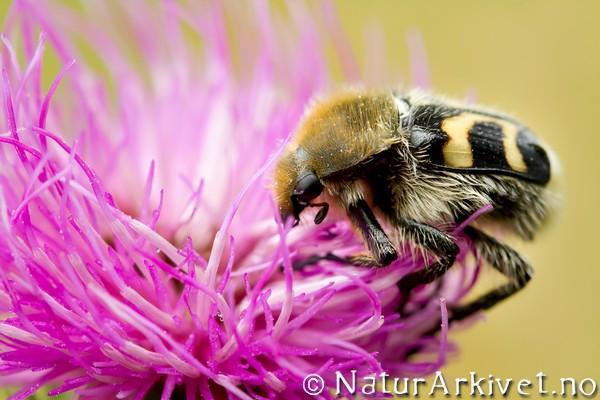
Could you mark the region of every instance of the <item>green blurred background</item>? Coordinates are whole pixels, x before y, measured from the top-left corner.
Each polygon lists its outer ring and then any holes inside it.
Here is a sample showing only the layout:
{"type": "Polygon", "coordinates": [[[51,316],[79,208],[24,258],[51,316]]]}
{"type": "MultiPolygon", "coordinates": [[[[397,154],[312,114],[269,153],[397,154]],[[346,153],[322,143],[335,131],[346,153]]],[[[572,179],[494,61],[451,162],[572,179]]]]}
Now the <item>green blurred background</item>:
{"type": "MultiPolygon", "coordinates": [[[[600,382],[600,312],[600,263],[596,258],[600,244],[597,231],[600,227],[599,188],[600,136],[598,121],[600,114],[600,2],[596,1],[428,1],[411,0],[397,1],[336,1],[341,22],[360,60],[368,53],[365,31],[376,26],[385,37],[389,67],[407,74],[409,67],[406,33],[414,29],[422,34],[430,67],[432,86],[436,92],[460,98],[472,90],[480,102],[515,114],[548,142],[558,153],[564,168],[564,204],[560,217],[532,243],[515,245],[527,255],[536,269],[536,274],[528,289],[489,312],[486,321],[451,335],[461,349],[444,370],[446,379],[466,376],[474,370],[479,376],[535,380],[535,374],[541,371],[548,375],[549,390],[559,388],[558,379],[562,377],[593,378],[600,382]]],[[[5,16],[10,1],[0,0],[0,16],[5,16]]],[[[501,278],[490,274],[489,280],[500,283],[501,278]]]]}

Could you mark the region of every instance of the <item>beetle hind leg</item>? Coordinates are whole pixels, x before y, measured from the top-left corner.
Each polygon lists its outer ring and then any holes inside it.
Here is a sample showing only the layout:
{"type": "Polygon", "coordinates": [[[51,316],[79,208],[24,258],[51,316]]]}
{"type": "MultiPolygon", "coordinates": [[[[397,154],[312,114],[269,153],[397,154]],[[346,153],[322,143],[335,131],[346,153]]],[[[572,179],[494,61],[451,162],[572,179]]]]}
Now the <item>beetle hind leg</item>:
{"type": "Polygon", "coordinates": [[[466,304],[451,307],[451,313],[450,320],[455,321],[464,319],[472,315],[477,312],[488,309],[522,289],[530,280],[533,274],[533,269],[516,251],[507,245],[500,242],[483,232],[473,227],[467,227],[464,232],[471,240],[483,258],[489,262],[491,266],[500,272],[508,278],[509,282],[499,287],[492,290],[478,298],[466,304]]]}
{"type": "MultiPolygon", "coordinates": [[[[529,282],[533,274],[533,269],[516,251],[507,245],[500,242],[481,231],[469,226],[463,231],[472,241],[478,252],[490,265],[508,278],[509,282],[486,293],[474,300],[463,305],[449,305],[449,323],[462,320],[471,316],[478,312],[489,309],[501,301],[506,299],[520,290],[529,282]]],[[[441,319],[437,319],[434,325],[422,334],[426,336],[436,334],[441,328],[441,319]]],[[[420,344],[408,350],[407,356],[417,353],[423,348],[420,344]]]]}

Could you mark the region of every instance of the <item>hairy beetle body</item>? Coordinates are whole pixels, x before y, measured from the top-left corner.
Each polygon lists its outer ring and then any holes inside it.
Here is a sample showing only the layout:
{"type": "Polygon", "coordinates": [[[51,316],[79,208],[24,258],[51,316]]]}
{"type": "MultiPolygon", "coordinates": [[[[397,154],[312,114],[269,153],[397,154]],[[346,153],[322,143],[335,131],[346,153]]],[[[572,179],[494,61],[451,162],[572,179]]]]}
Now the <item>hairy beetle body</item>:
{"type": "MultiPolygon", "coordinates": [[[[393,230],[394,235],[432,252],[438,257],[438,261],[405,277],[399,283],[405,303],[411,288],[431,282],[444,274],[454,261],[458,248],[443,227],[457,224],[482,207],[492,204],[493,210],[486,218],[526,239],[531,239],[545,220],[548,213],[551,195],[547,188],[553,172],[551,152],[524,126],[514,119],[497,112],[415,92],[403,95],[390,91],[347,91],[316,103],[309,109],[292,140],[278,162],[275,175],[275,191],[282,216],[294,216],[297,222],[305,207],[320,207],[314,221],[319,224],[326,216],[330,202],[338,209],[344,210],[365,241],[368,253],[351,257],[349,261],[359,265],[385,266],[397,258],[396,250],[375,215],[380,215],[393,230]]],[[[509,283],[468,304],[454,308],[454,319],[461,319],[481,309],[488,308],[523,287],[531,277],[532,269],[515,251],[475,227],[469,227],[466,232],[491,265],[509,277],[509,283]]]]}

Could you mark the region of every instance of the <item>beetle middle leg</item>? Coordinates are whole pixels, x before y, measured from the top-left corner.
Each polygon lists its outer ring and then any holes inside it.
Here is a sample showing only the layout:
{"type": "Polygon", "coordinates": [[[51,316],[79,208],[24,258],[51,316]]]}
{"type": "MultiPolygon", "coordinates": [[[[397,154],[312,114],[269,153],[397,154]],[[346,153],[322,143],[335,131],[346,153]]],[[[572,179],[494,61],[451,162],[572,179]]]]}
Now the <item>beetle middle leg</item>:
{"type": "Polygon", "coordinates": [[[404,238],[417,245],[430,251],[440,258],[439,260],[429,265],[424,268],[410,273],[402,278],[398,283],[398,287],[401,293],[401,302],[398,307],[401,313],[409,298],[410,293],[413,289],[421,285],[428,284],[433,282],[445,274],[448,269],[453,265],[459,250],[459,248],[451,237],[437,229],[429,225],[410,220],[400,220],[395,223],[404,238]]]}

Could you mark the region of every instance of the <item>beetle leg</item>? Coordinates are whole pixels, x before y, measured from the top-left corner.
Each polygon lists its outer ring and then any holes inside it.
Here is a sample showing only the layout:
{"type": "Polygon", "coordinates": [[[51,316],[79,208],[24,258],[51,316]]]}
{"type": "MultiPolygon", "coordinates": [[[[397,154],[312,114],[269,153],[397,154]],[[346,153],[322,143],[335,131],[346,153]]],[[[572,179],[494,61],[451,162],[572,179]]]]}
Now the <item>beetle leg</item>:
{"type": "Polygon", "coordinates": [[[398,287],[401,293],[401,303],[398,310],[402,311],[408,300],[411,291],[418,286],[431,283],[445,274],[448,269],[452,266],[459,251],[459,248],[451,237],[437,229],[429,225],[410,220],[397,221],[396,225],[401,232],[402,236],[413,243],[430,251],[440,258],[439,260],[429,265],[424,268],[410,273],[402,278],[398,283],[398,287]]]}
{"type": "Polygon", "coordinates": [[[361,267],[382,267],[382,265],[370,254],[366,252],[360,253],[345,257],[336,256],[334,253],[329,252],[323,255],[313,255],[301,260],[294,261],[292,266],[294,270],[301,270],[307,266],[317,264],[319,261],[324,260],[333,261],[344,264],[349,264],[361,267]]]}
{"type": "Polygon", "coordinates": [[[349,261],[345,258],[336,256],[336,255],[330,252],[323,255],[313,255],[308,257],[304,259],[298,260],[293,262],[292,267],[295,270],[301,270],[307,266],[316,264],[322,260],[326,260],[338,262],[342,263],[346,263],[349,261]]]}
{"type": "MultiPolygon", "coordinates": [[[[463,231],[472,241],[477,250],[490,264],[494,268],[500,272],[508,278],[509,282],[486,293],[474,300],[463,305],[453,306],[449,307],[450,314],[449,318],[449,322],[459,321],[469,317],[478,312],[489,309],[498,303],[514,294],[524,287],[530,280],[533,273],[533,269],[516,251],[507,245],[500,242],[481,231],[472,227],[468,227],[463,231]]],[[[442,321],[438,319],[433,327],[428,331],[423,335],[432,335],[439,331],[442,321]]],[[[409,354],[413,354],[420,351],[421,345],[409,350],[409,354]]]]}
{"type": "Polygon", "coordinates": [[[533,274],[533,269],[516,251],[507,245],[500,242],[483,232],[473,227],[467,227],[464,232],[473,242],[478,251],[490,264],[494,268],[500,272],[508,278],[509,282],[484,294],[478,298],[466,304],[452,307],[451,312],[450,321],[461,320],[470,316],[479,311],[486,310],[492,307],[499,302],[511,296],[523,288],[530,280],[533,274]]]}
{"type": "Polygon", "coordinates": [[[312,256],[294,263],[294,269],[300,269],[306,266],[325,259],[365,267],[385,267],[398,258],[395,248],[377,220],[367,203],[363,200],[360,200],[347,207],[347,213],[351,221],[361,234],[369,251],[368,253],[361,253],[345,257],[338,257],[331,253],[312,256]]]}
{"type": "Polygon", "coordinates": [[[347,213],[354,226],[359,230],[371,255],[365,255],[361,254],[349,257],[349,261],[355,265],[372,266],[379,267],[386,266],[398,258],[397,252],[386,234],[383,230],[366,201],[362,200],[358,200],[355,204],[350,204],[347,208],[347,213]]]}

